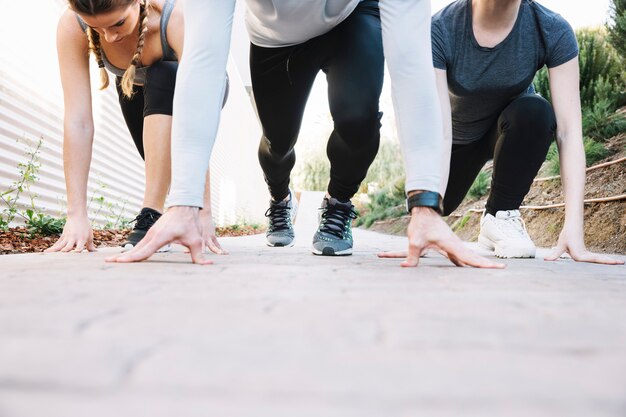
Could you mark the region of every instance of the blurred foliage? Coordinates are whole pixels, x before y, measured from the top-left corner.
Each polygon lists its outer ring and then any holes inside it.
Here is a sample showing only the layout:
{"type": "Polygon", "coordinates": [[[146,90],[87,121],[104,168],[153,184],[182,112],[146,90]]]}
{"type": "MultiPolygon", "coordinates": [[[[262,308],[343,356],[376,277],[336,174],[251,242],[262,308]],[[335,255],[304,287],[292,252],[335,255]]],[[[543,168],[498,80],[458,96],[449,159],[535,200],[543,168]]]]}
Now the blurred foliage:
{"type": "Polygon", "coordinates": [[[369,194],[370,201],[363,210],[363,214],[354,221],[354,226],[361,226],[370,227],[376,221],[392,218],[400,217],[406,214],[404,180],[402,179],[395,183],[380,190],[369,194]]]}
{"type": "MultiPolygon", "coordinates": [[[[594,105],[602,101],[606,102],[605,107],[612,112],[616,109],[626,104],[626,80],[624,76],[624,59],[608,41],[606,31],[601,28],[584,28],[576,31],[576,35],[579,45],[580,90],[581,104],[583,112],[593,109],[594,105]]],[[[536,91],[547,99],[551,101],[548,72],[544,66],[537,74],[534,81],[536,91]]]]}
{"type": "Polygon", "coordinates": [[[620,53],[622,57],[626,57],[626,0],[612,0],[610,8],[609,21],[607,24],[607,28],[609,36],[609,40],[616,50],[620,53]]]}
{"type": "MultiPolygon", "coordinates": [[[[585,154],[586,166],[591,166],[595,164],[610,155],[610,151],[603,145],[605,144],[598,142],[591,138],[585,137],[583,142],[585,154]]],[[[546,159],[547,165],[546,173],[549,175],[560,175],[560,161],[556,142],[554,142],[549,149],[546,159]]]]}
{"type": "Polygon", "coordinates": [[[468,195],[470,198],[478,200],[483,196],[487,194],[491,183],[491,173],[487,171],[480,171],[478,175],[475,179],[468,192],[468,195]]]}

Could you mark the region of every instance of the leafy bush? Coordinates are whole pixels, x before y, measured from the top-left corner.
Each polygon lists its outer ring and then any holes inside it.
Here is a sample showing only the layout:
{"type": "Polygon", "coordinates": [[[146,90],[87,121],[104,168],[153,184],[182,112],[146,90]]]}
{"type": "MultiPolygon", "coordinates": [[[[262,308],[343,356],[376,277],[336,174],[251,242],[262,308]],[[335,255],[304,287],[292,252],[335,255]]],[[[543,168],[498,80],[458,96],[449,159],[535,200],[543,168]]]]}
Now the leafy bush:
{"type": "Polygon", "coordinates": [[[618,50],[623,57],[626,56],[626,0],[612,0],[611,4],[609,24],[608,22],[607,27],[609,35],[609,40],[614,47],[618,50]]]}
{"type": "Polygon", "coordinates": [[[391,185],[399,179],[404,177],[404,166],[400,147],[398,142],[385,140],[381,142],[377,155],[369,169],[366,178],[362,183],[359,191],[365,193],[371,192],[368,188],[370,184],[377,184],[381,188],[385,188],[391,185]]]}
{"type": "Polygon", "coordinates": [[[610,110],[614,110],[626,103],[625,84],[623,77],[623,59],[607,40],[606,30],[601,29],[582,29],[577,32],[577,37],[580,47],[579,63],[580,67],[580,82],[581,104],[584,109],[602,100],[606,100],[610,106],[610,110]]]}
{"type": "Polygon", "coordinates": [[[361,226],[370,227],[375,221],[399,217],[406,215],[404,181],[400,180],[394,185],[369,195],[370,199],[364,214],[356,219],[354,223],[355,226],[361,226]]]}
{"type": "MultiPolygon", "coordinates": [[[[607,32],[603,29],[588,29],[579,29],[576,33],[579,45],[580,90],[585,155],[587,166],[592,165],[607,156],[608,152],[602,143],[614,136],[626,130],[626,116],[615,112],[618,108],[626,104],[626,80],[624,67],[626,62],[608,40],[607,32]]],[[[560,164],[557,146],[553,142],[546,158],[548,175],[560,175],[560,164]]],[[[548,71],[544,68],[537,73],[534,82],[535,88],[541,95],[550,100],[548,71]]],[[[615,0],[616,4],[624,0],[615,0]]]]}
{"type": "Polygon", "coordinates": [[[25,222],[28,230],[32,235],[38,234],[46,236],[61,234],[66,222],[66,218],[56,218],[40,213],[35,212],[31,209],[27,209],[26,214],[27,218],[25,222]]]}
{"type": "Polygon", "coordinates": [[[626,130],[626,117],[622,114],[613,112],[611,104],[606,100],[601,100],[583,112],[583,134],[598,141],[603,142],[626,130]]]}
{"type": "MultiPolygon", "coordinates": [[[[579,56],[581,105],[584,112],[600,101],[606,101],[611,113],[626,103],[626,82],[624,78],[624,60],[608,41],[606,31],[602,29],[595,29],[585,28],[576,31],[580,51],[579,56]]],[[[535,88],[544,98],[551,100],[547,68],[543,67],[537,74],[534,81],[535,88]]]]}
{"type": "MultiPolygon", "coordinates": [[[[366,193],[370,191],[368,188],[369,184],[377,184],[381,188],[386,188],[389,184],[404,176],[404,168],[400,148],[397,142],[387,141],[381,141],[380,147],[375,159],[369,168],[367,175],[361,185],[359,192],[366,193]]],[[[326,191],[330,176],[330,164],[325,152],[321,149],[317,151],[309,153],[301,168],[294,172],[293,181],[296,188],[311,191],[326,191]]]]}
{"type": "Polygon", "coordinates": [[[320,151],[318,152],[309,154],[301,169],[292,176],[296,187],[304,190],[315,191],[326,191],[330,176],[330,164],[326,155],[325,152],[320,151]]]}
{"type": "Polygon", "coordinates": [[[546,158],[547,164],[547,174],[551,176],[560,175],[560,162],[557,143],[553,142],[550,147],[547,154],[546,158]]]}
{"type": "Polygon", "coordinates": [[[597,142],[590,138],[584,138],[584,145],[586,164],[588,166],[594,165],[594,164],[608,156],[609,152],[603,144],[597,142]]]}
{"type": "MultiPolygon", "coordinates": [[[[608,156],[610,152],[603,144],[596,141],[589,137],[585,137],[583,142],[585,155],[586,166],[591,166],[608,156]]],[[[560,175],[560,161],[556,141],[550,147],[546,159],[548,164],[546,170],[548,175],[560,175]]]]}
{"type": "Polygon", "coordinates": [[[468,192],[468,196],[474,199],[478,200],[487,193],[491,183],[491,174],[486,171],[481,171],[475,179],[473,183],[468,192]]]}

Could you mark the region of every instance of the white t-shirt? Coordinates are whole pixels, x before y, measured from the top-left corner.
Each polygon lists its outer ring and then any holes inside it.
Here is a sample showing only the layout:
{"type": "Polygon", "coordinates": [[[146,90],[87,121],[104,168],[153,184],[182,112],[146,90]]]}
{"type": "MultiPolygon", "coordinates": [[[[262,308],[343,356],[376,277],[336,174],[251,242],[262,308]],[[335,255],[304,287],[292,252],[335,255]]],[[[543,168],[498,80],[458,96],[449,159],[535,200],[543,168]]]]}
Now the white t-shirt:
{"type": "MultiPolygon", "coordinates": [[[[170,206],[193,206],[202,207],[205,176],[218,127],[223,94],[225,86],[224,76],[229,49],[235,0],[185,0],[184,7],[185,30],[185,48],[178,72],[174,103],[174,115],[172,131],[172,184],[169,199],[170,206]]],[[[406,176],[406,190],[428,190],[443,193],[442,182],[443,130],[431,54],[430,0],[380,0],[380,6],[384,51],[391,78],[393,99],[398,135],[404,156],[406,176]]],[[[355,9],[360,0],[247,0],[247,25],[252,42],[260,46],[274,47],[298,44],[327,32],[340,23],[355,9]]]]}
{"type": "Polygon", "coordinates": [[[246,0],[246,25],[251,42],[259,47],[278,47],[289,46],[302,43],[328,32],[348,17],[357,6],[361,0],[253,0],[246,0]]]}

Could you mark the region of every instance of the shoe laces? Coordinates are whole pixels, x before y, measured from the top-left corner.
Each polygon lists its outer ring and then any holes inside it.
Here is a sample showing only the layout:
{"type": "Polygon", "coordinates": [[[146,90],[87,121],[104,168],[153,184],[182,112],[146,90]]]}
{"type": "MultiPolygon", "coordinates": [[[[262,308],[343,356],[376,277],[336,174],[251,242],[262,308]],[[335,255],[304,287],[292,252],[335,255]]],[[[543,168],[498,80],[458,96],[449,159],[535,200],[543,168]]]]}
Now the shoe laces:
{"type": "Polygon", "coordinates": [[[326,207],[319,208],[322,210],[321,217],[321,221],[319,231],[325,233],[335,236],[339,238],[343,238],[345,230],[349,221],[356,218],[358,214],[354,209],[354,206],[350,205],[336,204],[332,205],[327,203],[326,207]]]}
{"type": "Polygon", "coordinates": [[[264,215],[269,219],[269,230],[273,232],[274,231],[288,230],[291,225],[291,208],[285,203],[281,202],[281,203],[274,204],[272,203],[264,215]]]}
{"type": "Polygon", "coordinates": [[[527,238],[528,234],[526,226],[524,220],[519,216],[512,216],[514,217],[501,218],[497,218],[498,221],[496,223],[501,230],[520,237],[527,238]]]}
{"type": "Polygon", "coordinates": [[[147,230],[151,228],[161,215],[152,211],[142,211],[129,223],[135,223],[134,229],[147,230]]]}

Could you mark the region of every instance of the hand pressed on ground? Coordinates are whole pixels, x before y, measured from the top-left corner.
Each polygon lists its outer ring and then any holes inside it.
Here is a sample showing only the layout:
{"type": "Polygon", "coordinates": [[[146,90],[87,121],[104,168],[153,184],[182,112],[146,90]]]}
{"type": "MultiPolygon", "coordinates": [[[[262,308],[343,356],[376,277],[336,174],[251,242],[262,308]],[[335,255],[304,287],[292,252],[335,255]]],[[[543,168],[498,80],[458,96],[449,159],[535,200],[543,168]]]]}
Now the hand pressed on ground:
{"type": "Polygon", "coordinates": [[[409,252],[382,252],[377,255],[381,258],[407,258],[400,265],[404,267],[418,267],[420,257],[425,251],[431,248],[437,250],[458,266],[471,266],[479,268],[505,268],[504,264],[491,261],[475,253],[464,245],[463,241],[459,238],[433,209],[426,207],[413,207],[411,215],[411,219],[407,231],[409,243],[409,252]]]}
{"type": "Polygon", "coordinates": [[[150,229],[144,238],[134,248],[127,252],[114,256],[106,258],[106,262],[119,262],[124,263],[142,261],[150,257],[166,244],[173,243],[181,244],[189,249],[193,263],[204,265],[212,264],[213,262],[204,258],[203,253],[202,227],[200,223],[199,214],[199,209],[196,207],[189,207],[177,206],[169,208],[161,217],[150,229]]]}
{"type": "Polygon", "coordinates": [[[623,265],[624,261],[617,260],[605,255],[588,251],[585,246],[582,232],[572,232],[564,227],[561,233],[556,247],[552,248],[552,251],[543,259],[547,261],[557,261],[563,253],[567,252],[574,261],[581,262],[596,263],[610,265],[623,265]]]}
{"type": "Polygon", "coordinates": [[[79,253],[85,250],[92,252],[97,251],[93,241],[93,231],[87,215],[82,215],[80,216],[69,216],[65,225],[61,236],[54,245],[44,251],[45,252],[75,252],[79,253]]]}
{"type": "Polygon", "coordinates": [[[216,234],[215,225],[213,221],[212,214],[210,210],[202,209],[199,213],[199,217],[202,230],[203,247],[203,251],[210,251],[216,254],[223,255],[227,255],[229,252],[223,249],[217,239],[216,234]]]}

